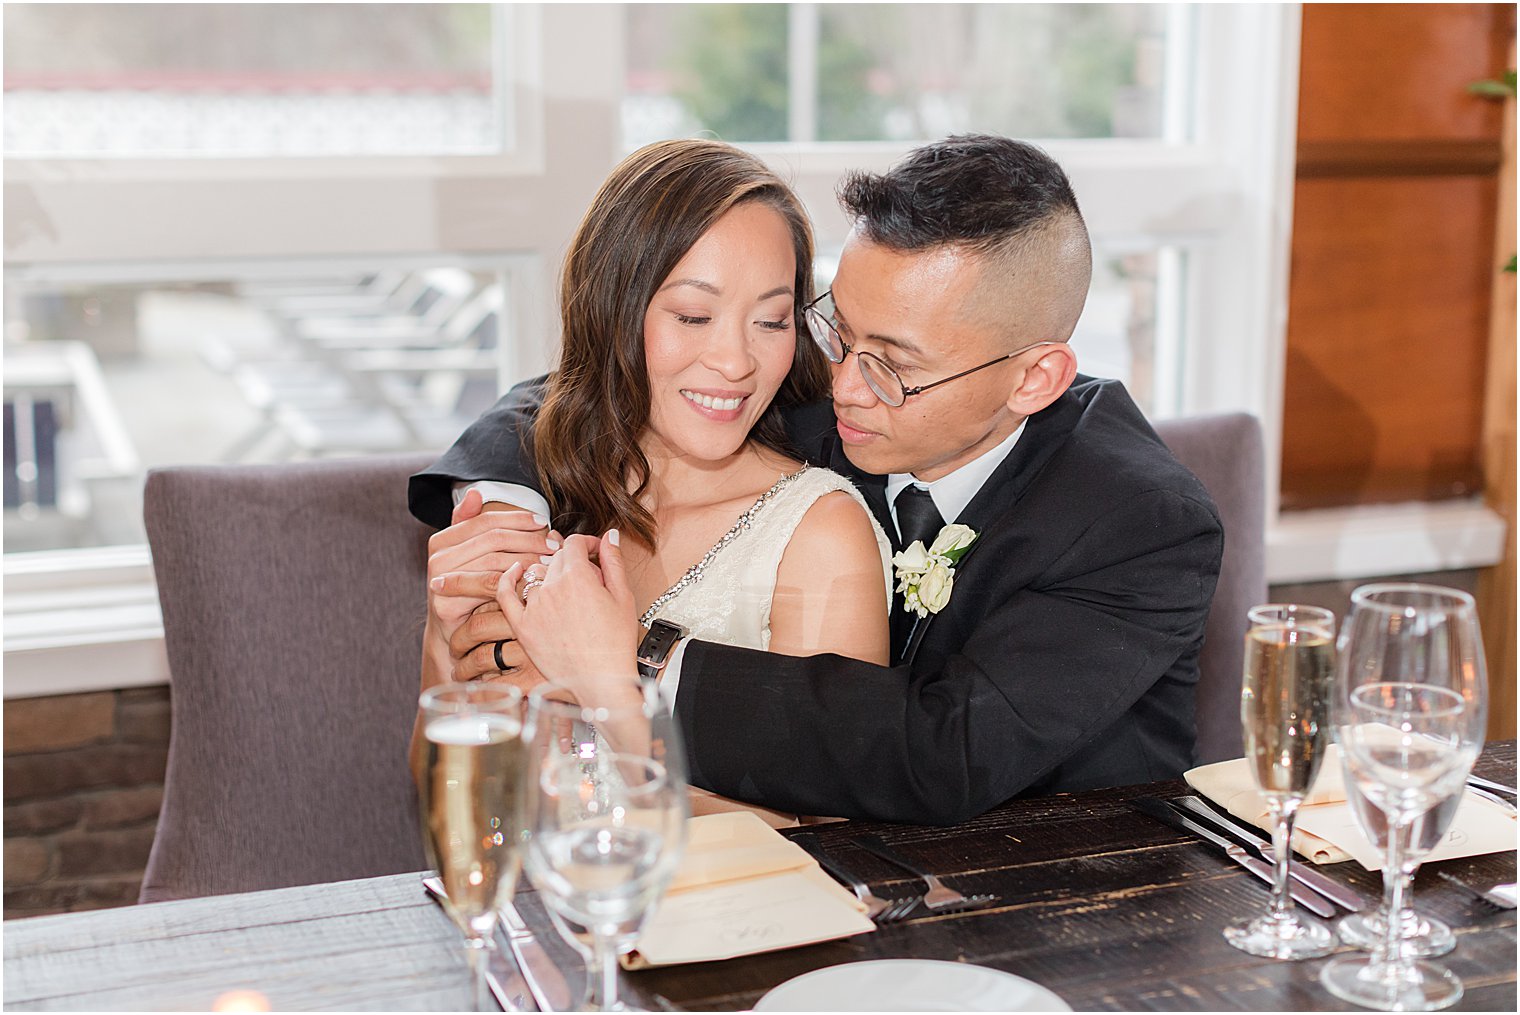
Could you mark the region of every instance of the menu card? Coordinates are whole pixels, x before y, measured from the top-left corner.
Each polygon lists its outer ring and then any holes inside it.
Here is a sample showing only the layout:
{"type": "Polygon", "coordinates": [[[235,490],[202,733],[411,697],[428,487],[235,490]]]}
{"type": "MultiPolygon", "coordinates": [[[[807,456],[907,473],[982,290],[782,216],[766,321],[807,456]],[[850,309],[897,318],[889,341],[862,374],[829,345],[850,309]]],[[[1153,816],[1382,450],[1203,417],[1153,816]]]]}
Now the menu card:
{"type": "MultiPolygon", "coordinates": [[[[1372,844],[1361,830],[1348,802],[1338,744],[1328,748],[1316,779],[1297,814],[1292,842],[1293,850],[1318,865],[1354,859],[1368,870],[1381,870],[1383,862],[1382,850],[1372,844]]],[[[1436,861],[1516,849],[1516,816],[1504,807],[1465,791],[1446,836],[1423,859],[1436,861]]],[[[1266,798],[1259,793],[1247,760],[1240,758],[1188,770],[1183,777],[1195,790],[1242,820],[1270,832],[1272,823],[1266,798]]]]}
{"type": "Polygon", "coordinates": [[[749,812],[730,812],[689,818],[687,851],[668,891],[632,953],[622,961],[629,969],[729,958],[829,940],[875,930],[861,902],[826,874],[811,856],[749,812]]]}

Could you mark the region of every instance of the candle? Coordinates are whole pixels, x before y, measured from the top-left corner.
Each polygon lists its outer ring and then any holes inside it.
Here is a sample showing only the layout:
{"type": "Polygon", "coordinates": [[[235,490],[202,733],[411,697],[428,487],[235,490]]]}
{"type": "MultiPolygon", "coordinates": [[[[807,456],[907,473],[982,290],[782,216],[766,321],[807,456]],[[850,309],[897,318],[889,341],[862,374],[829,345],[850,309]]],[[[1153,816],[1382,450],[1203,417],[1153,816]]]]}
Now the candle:
{"type": "Polygon", "coordinates": [[[271,1010],[268,998],[257,990],[233,990],[224,993],[217,997],[212,1006],[213,1012],[267,1012],[271,1010]]]}

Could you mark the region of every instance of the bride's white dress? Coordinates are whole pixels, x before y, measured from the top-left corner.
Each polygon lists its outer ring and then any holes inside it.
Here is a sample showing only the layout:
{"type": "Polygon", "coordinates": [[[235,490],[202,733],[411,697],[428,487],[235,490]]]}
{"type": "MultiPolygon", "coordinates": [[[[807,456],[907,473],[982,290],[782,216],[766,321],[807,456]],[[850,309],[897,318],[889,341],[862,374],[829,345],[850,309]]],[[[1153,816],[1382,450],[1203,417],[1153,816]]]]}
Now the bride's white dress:
{"type": "MultiPolygon", "coordinates": [[[[891,602],[891,548],[888,539],[858,491],[847,479],[830,470],[807,466],[781,479],[752,505],[718,543],[669,590],[656,599],[640,620],[644,625],[658,618],[684,626],[695,639],[762,650],[769,649],[771,612],[778,568],[789,541],[806,512],[819,498],[833,492],[845,492],[862,506],[871,524],[881,554],[888,608],[891,602]]],[[[817,567],[827,570],[828,560],[820,560],[817,567]]]]}

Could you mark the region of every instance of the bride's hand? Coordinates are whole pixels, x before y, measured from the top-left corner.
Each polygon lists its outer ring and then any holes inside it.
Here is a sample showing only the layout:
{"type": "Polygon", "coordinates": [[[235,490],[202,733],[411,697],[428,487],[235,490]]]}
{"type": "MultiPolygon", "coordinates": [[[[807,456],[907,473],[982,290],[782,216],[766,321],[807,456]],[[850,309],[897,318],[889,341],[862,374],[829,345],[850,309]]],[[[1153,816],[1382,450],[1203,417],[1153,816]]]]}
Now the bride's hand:
{"type": "Polygon", "coordinates": [[[605,679],[627,687],[637,682],[636,659],[640,630],[635,613],[635,602],[624,571],[615,529],[598,540],[588,536],[570,536],[554,555],[541,582],[528,585],[525,599],[519,583],[525,568],[516,564],[503,575],[496,598],[525,652],[546,679],[592,699],[601,696],[595,690],[605,679]],[[601,566],[590,559],[594,552],[601,566]]]}

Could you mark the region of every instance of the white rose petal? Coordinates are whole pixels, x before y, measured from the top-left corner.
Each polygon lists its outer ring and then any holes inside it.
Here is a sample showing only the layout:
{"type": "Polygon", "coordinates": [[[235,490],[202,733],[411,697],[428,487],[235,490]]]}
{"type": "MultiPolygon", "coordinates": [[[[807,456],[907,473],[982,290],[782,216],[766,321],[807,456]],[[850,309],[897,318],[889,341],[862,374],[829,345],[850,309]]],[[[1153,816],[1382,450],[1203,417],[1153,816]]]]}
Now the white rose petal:
{"type": "Polygon", "coordinates": [[[929,611],[937,614],[949,601],[953,586],[953,574],[952,570],[936,562],[925,574],[917,590],[917,598],[929,611]]]}
{"type": "Polygon", "coordinates": [[[976,539],[977,535],[975,531],[969,527],[961,524],[950,524],[943,527],[930,548],[928,552],[936,555],[944,555],[959,549],[967,547],[976,539]]]}
{"type": "Polygon", "coordinates": [[[929,556],[922,541],[914,541],[910,546],[894,556],[893,563],[901,574],[911,573],[916,574],[925,570],[929,564],[929,556]]]}

